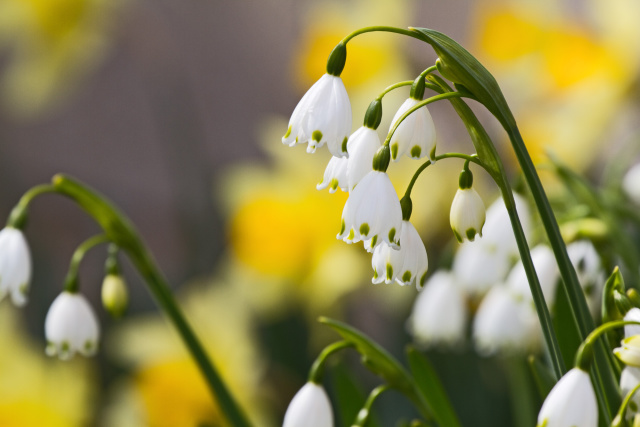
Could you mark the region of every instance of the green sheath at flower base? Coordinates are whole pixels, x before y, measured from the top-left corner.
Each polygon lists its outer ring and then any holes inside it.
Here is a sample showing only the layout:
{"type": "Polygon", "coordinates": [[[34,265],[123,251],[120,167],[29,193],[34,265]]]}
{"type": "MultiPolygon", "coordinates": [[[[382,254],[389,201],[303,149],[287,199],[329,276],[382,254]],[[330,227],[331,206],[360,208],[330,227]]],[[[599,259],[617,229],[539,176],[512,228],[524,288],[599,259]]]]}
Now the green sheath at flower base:
{"type": "Polygon", "coordinates": [[[346,44],[341,42],[334,48],[328,58],[326,70],[328,74],[338,77],[340,76],[344,68],[346,61],[347,52],[346,48],[346,44]]]}
{"type": "Polygon", "coordinates": [[[370,103],[370,104],[365,115],[364,124],[367,127],[371,129],[376,130],[380,124],[382,117],[382,103],[380,99],[376,99],[370,103]]]}
{"type": "Polygon", "coordinates": [[[391,158],[390,153],[390,149],[388,145],[383,145],[377,152],[374,157],[372,167],[373,165],[373,170],[382,172],[386,172],[391,158]]]}
{"type": "Polygon", "coordinates": [[[425,79],[423,75],[420,75],[419,77],[415,79],[412,85],[410,93],[410,97],[417,100],[422,100],[424,96],[425,86],[425,79]]]}

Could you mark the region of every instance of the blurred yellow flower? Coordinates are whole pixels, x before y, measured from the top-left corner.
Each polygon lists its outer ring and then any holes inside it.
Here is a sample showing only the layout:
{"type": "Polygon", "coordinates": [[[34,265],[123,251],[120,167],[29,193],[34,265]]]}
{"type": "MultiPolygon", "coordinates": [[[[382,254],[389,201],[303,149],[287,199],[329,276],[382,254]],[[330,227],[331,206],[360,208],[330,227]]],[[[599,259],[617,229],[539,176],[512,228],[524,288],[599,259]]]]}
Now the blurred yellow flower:
{"type": "Polygon", "coordinates": [[[19,117],[28,117],[42,112],[65,98],[99,63],[105,56],[113,28],[116,10],[121,6],[122,0],[0,0],[0,47],[9,51],[9,60],[4,69],[0,71],[0,98],[4,108],[19,117]]]}
{"type": "Polygon", "coordinates": [[[0,341],[4,343],[0,356],[0,426],[7,427],[71,427],[88,425],[93,409],[92,405],[95,381],[91,361],[76,359],[70,362],[64,362],[46,357],[44,353],[44,343],[31,340],[19,320],[18,313],[14,308],[4,305],[0,311],[0,341]]]}
{"type": "MultiPolygon", "coordinates": [[[[159,314],[130,316],[119,330],[110,338],[107,350],[133,370],[132,377],[124,380],[112,392],[113,399],[107,411],[107,426],[121,427],[134,426],[163,427],[224,425],[220,413],[202,376],[176,333],[159,314]]],[[[251,321],[250,314],[238,291],[236,279],[223,272],[217,272],[224,279],[214,283],[192,283],[181,299],[181,306],[214,362],[220,374],[255,425],[269,425],[259,400],[262,363],[255,346],[256,339],[251,333],[251,321]]]]}
{"type": "Polygon", "coordinates": [[[477,2],[472,40],[477,40],[477,50],[480,58],[494,74],[502,87],[518,121],[525,140],[535,160],[541,160],[546,148],[550,148],[573,166],[580,168],[587,166],[596,156],[608,128],[624,106],[624,100],[628,89],[638,74],[640,62],[640,52],[637,41],[640,37],[640,27],[623,15],[640,16],[640,3],[633,0],[615,0],[607,3],[607,8],[598,0],[587,1],[579,5],[570,5],[563,1],[526,2],[517,0],[484,1],[477,2]],[[568,13],[574,9],[580,9],[581,13],[568,13]]]}

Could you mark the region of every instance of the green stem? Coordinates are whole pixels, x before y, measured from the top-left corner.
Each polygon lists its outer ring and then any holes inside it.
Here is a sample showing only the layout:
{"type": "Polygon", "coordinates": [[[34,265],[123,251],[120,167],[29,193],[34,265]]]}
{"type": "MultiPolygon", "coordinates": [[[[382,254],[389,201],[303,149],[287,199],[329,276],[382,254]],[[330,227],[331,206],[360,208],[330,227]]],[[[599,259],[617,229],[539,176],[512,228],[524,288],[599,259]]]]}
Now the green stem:
{"type": "Polygon", "coordinates": [[[423,107],[434,102],[445,99],[458,98],[464,97],[465,96],[457,92],[447,92],[426,99],[418,103],[409,109],[394,123],[393,127],[387,136],[384,142],[384,146],[388,146],[393,135],[397,129],[400,124],[410,115],[414,112],[423,107]]]}
{"type": "Polygon", "coordinates": [[[588,371],[592,360],[593,352],[592,346],[595,344],[597,339],[605,333],[613,329],[629,325],[640,325],[640,322],[628,320],[620,320],[606,323],[593,330],[582,343],[576,354],[575,366],[585,371],[588,371]]]}
{"type": "MultiPolygon", "coordinates": [[[[549,351],[552,365],[556,378],[560,378],[566,371],[557,338],[538,278],[532,261],[530,252],[522,226],[520,222],[516,208],[515,201],[510,185],[506,177],[506,173],[495,148],[488,134],[471,109],[461,98],[451,98],[450,102],[462,120],[467,129],[481,160],[487,165],[492,167],[489,172],[501,191],[504,203],[508,213],[521,258],[526,274],[547,347],[549,351]]],[[[441,93],[449,93],[452,89],[440,78],[432,74],[429,78],[435,83],[435,89],[441,93]]]]}
{"type": "Polygon", "coordinates": [[[386,26],[369,26],[357,30],[351,33],[342,39],[341,43],[346,44],[353,38],[359,35],[371,32],[387,32],[399,34],[404,35],[418,39],[424,41],[417,32],[410,30],[396,27],[386,26]]]}
{"type": "Polygon", "coordinates": [[[355,421],[351,427],[365,427],[370,419],[371,413],[371,409],[376,399],[384,392],[391,389],[390,385],[384,384],[373,389],[369,395],[363,407],[359,412],[355,421]]]}
{"type": "Polygon", "coordinates": [[[626,425],[624,422],[626,411],[628,406],[636,392],[640,389],[640,382],[626,395],[620,407],[616,416],[613,421],[612,426],[613,427],[621,426],[626,425]]]}
{"type": "Polygon", "coordinates": [[[25,226],[27,218],[28,207],[33,199],[38,196],[47,193],[56,192],[53,186],[49,184],[42,184],[34,187],[27,191],[21,198],[16,206],[12,210],[8,218],[7,226],[15,228],[21,229],[25,226]]]}
{"type": "Polygon", "coordinates": [[[169,286],[135,228],[127,217],[116,208],[103,196],[70,177],[62,175],[55,175],[52,180],[55,191],[73,200],[91,216],[103,229],[106,236],[128,254],[132,262],[144,279],[150,291],[159,306],[177,330],[189,352],[199,367],[220,409],[230,424],[236,427],[250,427],[250,423],[241,409],[230,393],[200,341],[189,324],[173,296],[169,286]]]}
{"type": "Polygon", "coordinates": [[[312,382],[316,384],[321,384],[324,374],[324,368],[328,357],[336,352],[346,348],[353,347],[353,343],[349,341],[344,340],[332,344],[326,347],[315,360],[310,370],[308,381],[312,382]]]}
{"type": "Polygon", "coordinates": [[[435,65],[433,65],[424,70],[420,75],[420,76],[425,77],[429,74],[437,70],[437,66],[435,65]]]}
{"type": "Polygon", "coordinates": [[[92,237],[86,240],[81,244],[78,247],[74,252],[71,259],[69,269],[65,281],[64,289],[68,292],[75,293],[79,291],[79,267],[87,252],[98,245],[109,242],[108,238],[105,234],[101,234],[92,237]]]}
{"type": "MultiPolygon", "coordinates": [[[[476,155],[469,155],[461,153],[444,153],[446,154],[439,155],[435,157],[436,161],[448,158],[458,158],[463,159],[468,162],[472,162],[480,166],[484,169],[487,170],[486,166],[482,162],[476,155]]],[[[426,168],[432,164],[431,160],[427,160],[417,169],[412,178],[409,184],[405,193],[404,197],[409,197],[417,179],[420,175],[426,168]]]]}
{"type": "Polygon", "coordinates": [[[380,93],[376,99],[380,100],[388,93],[395,89],[406,86],[411,86],[413,83],[413,81],[402,81],[397,83],[396,83],[387,87],[384,91],[380,93]]]}
{"type": "MultiPolygon", "coordinates": [[[[586,298],[578,280],[575,270],[570,260],[556,220],[545,192],[523,140],[514,120],[512,125],[503,121],[503,126],[509,137],[517,158],[533,197],[558,265],[562,279],[562,284],[567,295],[580,337],[584,339],[595,328],[595,323],[589,312],[586,298]]],[[[605,344],[601,343],[597,347],[595,377],[602,390],[596,385],[596,390],[602,399],[601,404],[606,411],[607,422],[609,422],[620,403],[620,397],[617,391],[617,383],[613,369],[607,360],[605,344]]]]}

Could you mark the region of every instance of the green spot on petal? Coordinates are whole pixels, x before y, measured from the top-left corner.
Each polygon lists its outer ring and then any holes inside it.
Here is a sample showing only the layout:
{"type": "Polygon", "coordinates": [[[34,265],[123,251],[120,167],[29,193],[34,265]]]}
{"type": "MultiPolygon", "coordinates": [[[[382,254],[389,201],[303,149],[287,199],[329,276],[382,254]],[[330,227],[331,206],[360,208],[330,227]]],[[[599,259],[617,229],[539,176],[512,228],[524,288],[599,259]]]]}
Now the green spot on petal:
{"type": "Polygon", "coordinates": [[[285,139],[289,137],[291,135],[292,127],[290,124],[284,136],[285,139]]]}
{"type": "Polygon", "coordinates": [[[318,142],[319,144],[322,139],[323,135],[321,131],[317,130],[312,133],[312,138],[313,140],[318,142]]]}
{"type": "Polygon", "coordinates": [[[425,272],[420,279],[420,287],[422,288],[424,285],[427,279],[427,272],[425,272]]]}
{"type": "Polygon", "coordinates": [[[387,264],[386,267],[386,274],[387,280],[392,280],[393,276],[393,268],[391,264],[387,264]]]}
{"type": "Polygon", "coordinates": [[[374,235],[371,239],[371,248],[373,249],[375,246],[377,242],[377,235],[374,235]]]}
{"type": "Polygon", "coordinates": [[[389,242],[393,243],[396,232],[395,228],[391,228],[388,235],[389,241],[389,242]]]}
{"type": "Polygon", "coordinates": [[[343,139],[342,146],[342,152],[346,153],[347,151],[347,147],[348,137],[346,137],[343,139]]]}
{"type": "Polygon", "coordinates": [[[419,146],[415,146],[410,150],[411,157],[415,158],[419,158],[421,153],[421,147],[419,146]]]}
{"type": "Polygon", "coordinates": [[[378,274],[376,269],[374,269],[373,279],[377,279],[378,278],[378,274]]]}
{"type": "Polygon", "coordinates": [[[343,218],[341,222],[341,226],[340,230],[339,235],[342,235],[344,233],[346,226],[344,219],[343,218]]]}
{"type": "Polygon", "coordinates": [[[402,277],[402,281],[406,283],[411,281],[412,275],[410,271],[406,271],[403,275],[402,277]]]}
{"type": "Polygon", "coordinates": [[[359,231],[362,236],[367,236],[370,230],[370,228],[368,224],[366,223],[361,224],[359,231]]]}
{"type": "Polygon", "coordinates": [[[353,240],[355,236],[355,233],[352,227],[350,230],[350,232],[347,237],[347,240],[353,240]]]}
{"type": "Polygon", "coordinates": [[[476,234],[476,230],[473,228],[471,228],[466,231],[466,235],[469,240],[469,241],[473,242],[477,233],[476,234]]]}
{"type": "Polygon", "coordinates": [[[329,187],[334,190],[336,190],[339,184],[339,183],[338,179],[334,178],[330,181],[329,187]]]}
{"type": "Polygon", "coordinates": [[[462,243],[463,241],[463,239],[461,235],[454,229],[452,229],[454,235],[459,243],[462,243]]]}
{"type": "Polygon", "coordinates": [[[399,144],[395,143],[391,145],[391,156],[394,161],[397,157],[398,149],[398,145],[399,144]]]}

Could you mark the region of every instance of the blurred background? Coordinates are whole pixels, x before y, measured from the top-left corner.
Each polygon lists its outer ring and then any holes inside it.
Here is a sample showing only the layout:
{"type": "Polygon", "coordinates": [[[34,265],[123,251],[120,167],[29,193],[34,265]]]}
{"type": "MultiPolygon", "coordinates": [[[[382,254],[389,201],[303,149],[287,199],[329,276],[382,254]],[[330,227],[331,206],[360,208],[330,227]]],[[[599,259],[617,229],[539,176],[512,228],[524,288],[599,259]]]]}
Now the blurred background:
{"type": "MultiPolygon", "coordinates": [[[[370,284],[370,256],[335,239],[346,194],[315,191],[330,155],[325,149],[309,156],[302,147],[288,148],[279,143],[291,112],[304,92],[323,74],[328,52],[347,33],[368,25],[420,26],[436,29],[459,41],[483,62],[500,83],[536,162],[544,162],[545,150],[551,150],[571,166],[597,178],[609,158],[636,145],[639,131],[640,4],[634,0],[479,0],[459,2],[428,0],[271,1],[63,0],[0,0],[0,217],[5,218],[22,193],[60,171],[75,176],[107,195],[129,215],[141,232],[219,368],[257,426],[279,426],[288,403],[304,381],[316,354],[338,336],[315,321],[320,314],[343,320],[364,331],[400,358],[411,338],[405,326],[416,294],[415,288],[370,284]]],[[[0,305],[0,426],[140,426],[163,427],[224,425],[203,383],[172,328],[163,320],[137,274],[124,262],[132,301],[124,320],[112,321],[99,306],[104,251],[91,252],[82,267],[82,289],[98,312],[104,333],[98,357],[66,362],[45,358],[43,324],[49,304],[61,290],[70,257],[76,246],[99,228],[70,202],[45,195],[32,206],[27,234],[35,262],[29,306],[17,311],[7,301],[0,305]]],[[[465,426],[515,426],[508,373],[501,357],[478,357],[470,345],[452,352],[432,347],[428,351],[465,426]]],[[[343,77],[352,102],[355,131],[369,102],[390,83],[411,79],[437,59],[426,45],[391,34],[370,34],[352,40],[343,77]]],[[[457,188],[458,162],[444,162],[425,173],[414,189],[414,221],[426,245],[432,270],[449,259],[455,247],[448,224],[449,207],[457,188]]],[[[344,390],[363,398],[380,381],[360,367],[356,355],[347,355],[330,371],[327,387],[334,399],[344,390]]],[[[467,134],[449,104],[439,103],[429,107],[437,128],[439,151],[472,151],[467,134]]],[[[416,414],[400,394],[388,393],[381,398],[376,423],[386,427],[416,414]]],[[[518,180],[514,160],[496,121],[474,106],[498,146],[513,177],[518,180]]],[[[382,133],[409,89],[385,96],[382,133]]],[[[402,189],[419,163],[404,159],[406,167],[390,166],[393,181],[402,189]]],[[[477,184],[487,207],[497,196],[497,189],[480,173],[477,184]]]]}

